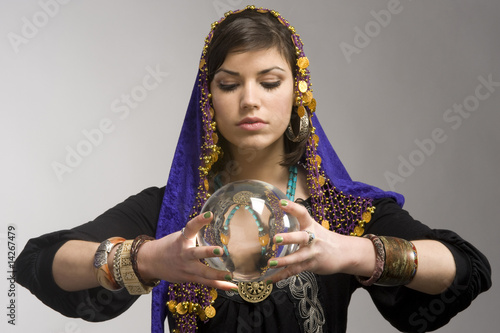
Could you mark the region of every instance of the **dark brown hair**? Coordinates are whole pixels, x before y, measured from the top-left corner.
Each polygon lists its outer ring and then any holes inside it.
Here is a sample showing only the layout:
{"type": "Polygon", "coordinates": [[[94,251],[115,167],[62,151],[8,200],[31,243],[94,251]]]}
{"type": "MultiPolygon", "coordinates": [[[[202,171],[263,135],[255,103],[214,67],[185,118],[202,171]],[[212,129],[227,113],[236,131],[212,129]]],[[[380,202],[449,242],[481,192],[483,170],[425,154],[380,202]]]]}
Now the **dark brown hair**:
{"type": "MultiPolygon", "coordinates": [[[[276,47],[281,54],[287,61],[292,71],[294,79],[296,75],[296,62],[297,58],[296,53],[295,46],[292,41],[290,31],[275,17],[269,12],[261,13],[254,10],[246,10],[239,13],[229,15],[215,29],[207,51],[208,83],[212,81],[214,75],[223,63],[227,55],[232,52],[244,52],[267,49],[276,47]]],[[[297,143],[290,141],[285,135],[285,155],[281,164],[285,166],[296,164],[304,153],[307,140],[297,143]]],[[[215,172],[226,163],[230,158],[228,155],[227,141],[220,135],[219,143],[223,150],[225,155],[215,167],[215,172]]],[[[298,116],[294,107],[291,118],[292,124],[298,123],[298,116]]],[[[297,128],[294,128],[294,133],[298,132],[297,128]]]]}

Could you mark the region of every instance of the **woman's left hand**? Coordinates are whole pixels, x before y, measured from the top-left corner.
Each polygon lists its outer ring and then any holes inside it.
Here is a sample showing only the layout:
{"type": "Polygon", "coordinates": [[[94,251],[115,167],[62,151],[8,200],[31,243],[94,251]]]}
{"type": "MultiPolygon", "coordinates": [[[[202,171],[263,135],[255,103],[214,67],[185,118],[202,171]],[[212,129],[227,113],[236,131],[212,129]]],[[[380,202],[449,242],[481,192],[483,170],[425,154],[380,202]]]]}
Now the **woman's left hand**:
{"type": "Polygon", "coordinates": [[[283,211],[296,217],[300,224],[300,231],[294,232],[277,234],[274,239],[283,240],[277,245],[295,244],[299,244],[299,249],[295,252],[289,255],[278,258],[271,258],[268,263],[272,267],[286,267],[271,277],[269,282],[273,283],[304,271],[309,271],[317,274],[324,275],[338,273],[354,273],[358,274],[363,272],[372,273],[375,262],[375,254],[370,240],[356,237],[345,236],[326,229],[312,218],[307,210],[304,206],[285,199],[286,205],[281,205],[283,211]],[[358,246],[366,247],[366,250],[373,252],[373,266],[368,265],[367,267],[355,269],[356,264],[351,255],[358,246]],[[310,243],[310,236],[309,232],[315,236],[310,243]]]}

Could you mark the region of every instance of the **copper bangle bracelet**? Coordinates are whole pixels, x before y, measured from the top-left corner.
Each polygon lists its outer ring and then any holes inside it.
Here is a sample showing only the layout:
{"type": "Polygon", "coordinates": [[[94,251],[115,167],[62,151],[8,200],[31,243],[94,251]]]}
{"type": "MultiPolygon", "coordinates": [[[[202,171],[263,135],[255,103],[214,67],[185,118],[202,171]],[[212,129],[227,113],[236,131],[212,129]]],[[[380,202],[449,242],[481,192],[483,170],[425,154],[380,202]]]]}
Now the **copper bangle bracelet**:
{"type": "Polygon", "coordinates": [[[378,281],[375,284],[383,286],[390,286],[405,285],[411,282],[416,273],[418,265],[418,257],[416,248],[412,242],[399,238],[393,237],[379,236],[380,239],[384,245],[386,257],[384,270],[378,281]]]}
{"type": "Polygon", "coordinates": [[[417,250],[412,242],[397,237],[377,236],[370,234],[363,236],[370,239],[375,247],[376,255],[376,263],[374,272],[370,278],[365,278],[356,276],[357,280],[364,286],[370,286],[374,284],[381,286],[397,286],[409,284],[416,274],[418,266],[418,257],[417,250]]]}

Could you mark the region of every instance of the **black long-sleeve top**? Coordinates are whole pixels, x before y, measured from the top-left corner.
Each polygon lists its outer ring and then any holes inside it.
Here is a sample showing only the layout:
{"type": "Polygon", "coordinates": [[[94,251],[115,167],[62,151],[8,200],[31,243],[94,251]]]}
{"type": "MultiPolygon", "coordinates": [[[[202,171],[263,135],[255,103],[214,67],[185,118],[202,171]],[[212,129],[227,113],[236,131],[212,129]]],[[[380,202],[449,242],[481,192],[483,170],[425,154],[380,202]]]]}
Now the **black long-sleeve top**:
{"type": "MultiPolygon", "coordinates": [[[[52,275],[52,264],[56,251],[68,240],[83,240],[101,242],[109,237],[118,236],[130,239],[142,234],[154,236],[164,192],[164,188],[151,187],[112,208],[92,221],[72,229],[53,232],[30,240],[18,258],[15,266],[17,282],[26,287],[45,304],[66,316],[81,318],[88,321],[103,321],[117,316],[129,308],[137,298],[128,294],[125,290],[113,293],[100,287],[76,292],[67,292],[58,287],[52,275]]],[[[376,209],[371,222],[366,225],[366,233],[404,238],[409,240],[428,239],[441,241],[452,252],[456,265],[456,277],[452,285],[441,295],[428,295],[403,286],[395,287],[370,286],[366,288],[379,311],[395,328],[407,332],[423,332],[441,327],[460,311],[466,308],[478,294],[491,288],[491,268],[486,258],[476,248],[452,231],[432,229],[414,219],[391,199],[380,199],[373,202],[376,209]]],[[[312,332],[346,332],[347,311],[352,293],[361,286],[354,277],[346,274],[320,275],[304,272],[298,275],[277,283],[269,297],[260,303],[248,303],[242,300],[237,293],[220,291],[214,305],[218,314],[205,324],[198,324],[200,332],[312,332]]],[[[173,327],[173,319],[169,317],[170,327],[173,327]]]]}

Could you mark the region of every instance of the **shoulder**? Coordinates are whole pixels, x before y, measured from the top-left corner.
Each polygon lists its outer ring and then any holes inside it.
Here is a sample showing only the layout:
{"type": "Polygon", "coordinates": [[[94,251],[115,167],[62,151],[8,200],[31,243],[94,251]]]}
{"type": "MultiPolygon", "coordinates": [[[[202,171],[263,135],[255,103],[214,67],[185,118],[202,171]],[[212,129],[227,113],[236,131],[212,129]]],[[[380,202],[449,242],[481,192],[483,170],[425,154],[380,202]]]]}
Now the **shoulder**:
{"type": "Polygon", "coordinates": [[[132,238],[140,234],[154,235],[164,194],[165,187],[150,187],[128,197],[122,201],[95,218],[95,219],[72,230],[79,231],[92,235],[99,235],[98,239],[102,239],[116,235],[120,235],[132,238]]]}
{"type": "Polygon", "coordinates": [[[408,212],[399,206],[394,198],[388,197],[384,198],[378,199],[373,200],[373,206],[375,207],[375,211],[373,217],[376,218],[380,218],[385,216],[389,214],[400,214],[409,216],[408,212]]]}
{"type": "Polygon", "coordinates": [[[115,206],[115,207],[136,209],[140,207],[145,208],[149,208],[154,209],[155,207],[160,208],[162,203],[165,190],[165,187],[149,187],[136,194],[130,196],[121,203],[115,206]]]}
{"type": "Polygon", "coordinates": [[[375,209],[371,222],[367,224],[366,233],[372,233],[380,235],[392,236],[407,239],[419,239],[430,238],[433,232],[431,228],[412,217],[408,211],[400,207],[392,197],[373,200],[373,205],[375,209]]]}

